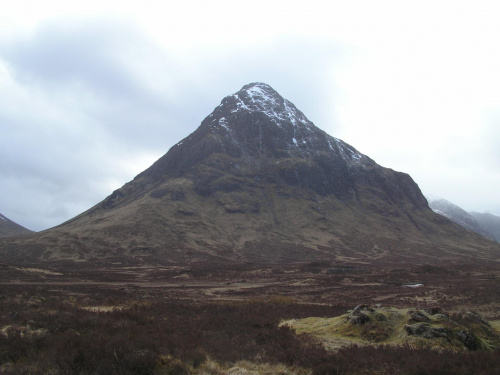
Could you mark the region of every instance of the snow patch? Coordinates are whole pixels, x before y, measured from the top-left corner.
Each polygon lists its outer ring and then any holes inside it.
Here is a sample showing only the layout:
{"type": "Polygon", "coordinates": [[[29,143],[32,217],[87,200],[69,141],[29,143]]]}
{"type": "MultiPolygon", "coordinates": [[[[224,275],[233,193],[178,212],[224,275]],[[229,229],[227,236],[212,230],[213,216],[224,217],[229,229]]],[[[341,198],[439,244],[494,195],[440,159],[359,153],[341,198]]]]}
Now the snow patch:
{"type": "Polygon", "coordinates": [[[7,220],[4,216],[0,214],[0,218],[5,221],[7,221],[7,220]]]}
{"type": "Polygon", "coordinates": [[[295,106],[287,100],[283,99],[268,86],[264,84],[258,83],[246,89],[244,95],[233,94],[232,96],[236,101],[236,107],[231,110],[231,114],[243,110],[253,112],[261,112],[268,116],[277,126],[282,127],[284,123],[291,122],[294,127],[300,124],[304,125],[309,132],[312,132],[313,125],[301,112],[297,110],[295,106]]]}
{"type": "Polygon", "coordinates": [[[232,110],[231,113],[235,113],[241,110],[244,110],[251,111],[251,108],[246,105],[237,94],[233,94],[233,97],[237,100],[236,102],[236,106],[237,108],[232,110]]]}
{"type": "Polygon", "coordinates": [[[297,146],[298,144],[296,138],[292,138],[293,143],[297,146]]]}
{"type": "Polygon", "coordinates": [[[228,122],[225,117],[223,117],[218,121],[219,125],[223,127],[229,132],[230,130],[228,126],[228,122]]]}
{"type": "Polygon", "coordinates": [[[432,210],[436,213],[446,217],[449,217],[446,213],[438,209],[436,209],[432,210]]]}
{"type": "MultiPolygon", "coordinates": [[[[225,137],[228,140],[234,144],[239,146],[239,142],[237,140],[235,136],[235,131],[230,128],[228,120],[224,117],[221,117],[218,121],[218,125],[226,130],[225,137]]],[[[219,140],[224,151],[225,152],[226,152],[225,147],[223,144],[221,139],[219,139],[219,140]]],[[[217,129],[217,125],[214,125],[214,131],[216,127],[217,129]]]]}
{"type": "Polygon", "coordinates": [[[434,195],[430,194],[426,194],[425,197],[430,204],[432,201],[439,202],[437,201],[442,201],[441,203],[447,202],[444,198],[434,195]]]}
{"type": "Polygon", "coordinates": [[[354,153],[352,154],[352,158],[357,160],[361,159],[362,156],[360,154],[354,153]]]}
{"type": "MultiPolygon", "coordinates": [[[[361,164],[363,163],[364,155],[361,154],[351,147],[347,145],[345,148],[343,142],[336,138],[333,138],[339,150],[340,150],[341,156],[346,162],[349,162],[355,164],[361,164]]],[[[330,144],[331,148],[333,149],[332,145],[330,144]]]]}

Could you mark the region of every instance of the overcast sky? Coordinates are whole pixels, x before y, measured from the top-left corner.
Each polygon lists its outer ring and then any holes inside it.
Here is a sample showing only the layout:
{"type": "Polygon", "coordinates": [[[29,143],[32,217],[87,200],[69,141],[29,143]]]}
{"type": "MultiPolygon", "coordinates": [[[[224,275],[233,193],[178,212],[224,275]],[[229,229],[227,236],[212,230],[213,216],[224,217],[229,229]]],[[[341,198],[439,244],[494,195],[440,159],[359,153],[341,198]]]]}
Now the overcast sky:
{"type": "Polygon", "coordinates": [[[128,1],[88,0],[84,2],[3,0],[0,21],[0,213],[31,230],[41,230],[57,225],[88,209],[137,175],[198,127],[225,96],[233,93],[249,82],[266,82],[297,106],[311,121],[334,137],[342,139],[383,166],[411,174],[424,193],[443,197],[467,210],[500,213],[500,4],[496,1],[290,1],[128,1]]]}

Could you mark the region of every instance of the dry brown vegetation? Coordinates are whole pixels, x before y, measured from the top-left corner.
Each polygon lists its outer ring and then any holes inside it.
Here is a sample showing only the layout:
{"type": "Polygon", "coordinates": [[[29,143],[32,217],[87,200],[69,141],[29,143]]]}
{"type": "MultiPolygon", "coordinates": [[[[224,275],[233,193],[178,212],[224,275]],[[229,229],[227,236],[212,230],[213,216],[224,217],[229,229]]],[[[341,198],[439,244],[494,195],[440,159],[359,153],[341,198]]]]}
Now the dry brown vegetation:
{"type": "Polygon", "coordinates": [[[499,272],[493,268],[472,269],[465,266],[452,269],[424,266],[395,269],[376,269],[368,266],[324,263],[311,263],[285,267],[266,268],[261,265],[251,264],[223,268],[209,265],[178,267],[110,267],[106,270],[61,267],[48,269],[44,272],[3,265],[0,282],[0,373],[5,374],[355,374],[492,374],[500,372],[500,356],[495,352],[417,349],[408,345],[390,346],[350,346],[328,352],[320,341],[309,335],[297,334],[290,328],[279,325],[284,320],[312,317],[330,318],[341,315],[361,303],[405,308],[426,309],[437,305],[451,313],[456,322],[469,310],[474,310],[497,325],[499,314],[499,272]],[[415,284],[424,284],[418,287],[408,287],[415,284]]]}

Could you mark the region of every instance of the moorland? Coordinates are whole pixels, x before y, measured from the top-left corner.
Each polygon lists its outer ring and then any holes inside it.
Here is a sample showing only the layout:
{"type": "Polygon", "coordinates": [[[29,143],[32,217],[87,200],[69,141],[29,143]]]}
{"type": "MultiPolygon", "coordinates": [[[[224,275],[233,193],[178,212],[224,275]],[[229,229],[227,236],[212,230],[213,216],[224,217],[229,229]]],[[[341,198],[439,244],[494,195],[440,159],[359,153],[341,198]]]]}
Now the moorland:
{"type": "Polygon", "coordinates": [[[428,265],[410,265],[397,268],[382,268],[359,264],[314,262],[280,266],[266,266],[262,264],[166,266],[123,267],[119,265],[60,264],[37,268],[2,264],[0,276],[0,372],[4,374],[494,374],[500,372],[499,340],[500,304],[499,269],[491,265],[456,265],[452,267],[428,265]],[[409,332],[398,333],[400,340],[383,340],[384,321],[368,321],[362,325],[347,320],[361,303],[388,316],[387,309],[405,309],[402,316],[404,326],[424,324],[407,311],[429,316],[433,309],[439,309],[444,336],[408,341],[409,332]],[[305,318],[324,319],[323,326],[331,319],[341,319],[344,325],[342,333],[331,333],[327,340],[335,345],[325,345],[325,336],[285,322],[299,322],[305,318]],[[475,342],[469,347],[455,335],[466,330],[475,342]]]}

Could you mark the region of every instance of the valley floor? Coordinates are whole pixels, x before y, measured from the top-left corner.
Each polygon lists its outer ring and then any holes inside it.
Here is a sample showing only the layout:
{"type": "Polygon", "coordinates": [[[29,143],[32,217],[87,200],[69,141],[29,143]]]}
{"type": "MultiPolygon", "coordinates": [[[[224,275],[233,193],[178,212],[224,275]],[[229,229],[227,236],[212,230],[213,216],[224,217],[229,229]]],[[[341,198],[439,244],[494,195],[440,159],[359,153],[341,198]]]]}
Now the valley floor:
{"type": "Polygon", "coordinates": [[[283,267],[252,264],[233,266],[155,266],[91,265],[36,267],[0,264],[0,374],[335,374],[500,374],[500,354],[493,344],[485,350],[435,348],[405,344],[389,346],[327,345],[315,336],[283,323],[313,317],[327,321],[353,310],[356,305],[365,304],[383,312],[389,309],[424,311],[437,307],[454,319],[462,319],[470,311],[488,321],[490,331],[498,333],[500,317],[500,270],[494,267],[455,266],[448,268],[428,265],[385,269],[364,265],[313,263],[283,267]]]}

